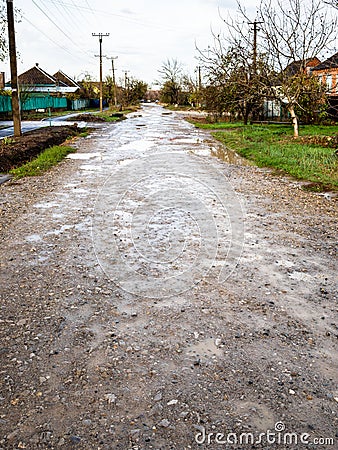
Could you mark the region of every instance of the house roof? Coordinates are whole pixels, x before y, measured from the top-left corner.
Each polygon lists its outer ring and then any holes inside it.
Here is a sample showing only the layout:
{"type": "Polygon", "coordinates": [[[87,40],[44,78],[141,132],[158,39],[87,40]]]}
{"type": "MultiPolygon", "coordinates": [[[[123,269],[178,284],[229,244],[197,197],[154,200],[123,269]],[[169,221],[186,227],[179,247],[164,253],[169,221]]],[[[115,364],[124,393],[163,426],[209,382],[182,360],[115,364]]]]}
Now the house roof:
{"type": "Polygon", "coordinates": [[[63,72],[60,69],[58,72],[53,75],[53,76],[57,82],[61,83],[59,82],[63,83],[64,86],[80,88],[79,84],[78,83],[63,72]]]}
{"type": "Polygon", "coordinates": [[[336,68],[338,68],[338,52],[332,56],[321,63],[312,69],[313,71],[329,69],[336,68]]]}
{"type": "Polygon", "coordinates": [[[24,85],[55,85],[56,83],[56,79],[52,76],[50,75],[42,69],[36,63],[36,65],[22,74],[18,76],[18,80],[19,84],[24,85]]]}
{"type": "Polygon", "coordinates": [[[291,76],[296,74],[300,72],[302,67],[305,68],[313,68],[320,64],[320,60],[316,57],[312,58],[310,58],[303,61],[301,60],[292,62],[285,68],[285,72],[289,75],[291,76]]]}

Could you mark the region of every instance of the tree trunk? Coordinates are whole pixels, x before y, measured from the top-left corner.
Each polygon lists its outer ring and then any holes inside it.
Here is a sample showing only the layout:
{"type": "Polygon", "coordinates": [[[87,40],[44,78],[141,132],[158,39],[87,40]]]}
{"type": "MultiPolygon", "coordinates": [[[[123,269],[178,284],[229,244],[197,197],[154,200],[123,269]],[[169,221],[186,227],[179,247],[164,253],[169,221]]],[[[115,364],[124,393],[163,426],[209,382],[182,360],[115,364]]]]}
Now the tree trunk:
{"type": "Polygon", "coordinates": [[[288,109],[290,113],[292,119],[294,130],[294,137],[298,137],[299,135],[298,119],[295,113],[294,107],[292,106],[291,105],[288,109]]]}

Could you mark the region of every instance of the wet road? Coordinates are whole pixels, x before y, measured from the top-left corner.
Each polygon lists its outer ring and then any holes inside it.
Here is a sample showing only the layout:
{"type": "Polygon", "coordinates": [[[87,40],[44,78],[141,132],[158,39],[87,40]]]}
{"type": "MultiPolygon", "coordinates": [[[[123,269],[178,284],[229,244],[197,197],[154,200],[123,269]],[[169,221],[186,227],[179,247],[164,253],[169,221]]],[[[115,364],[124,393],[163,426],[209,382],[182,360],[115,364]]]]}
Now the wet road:
{"type": "Polygon", "coordinates": [[[335,449],[338,426],[337,286],[336,271],[337,202],[301,191],[298,184],[247,165],[212,140],[209,135],[158,106],[149,105],[119,124],[104,124],[87,137],[76,142],[78,151],[44,177],[0,185],[1,203],[1,346],[0,447],[6,448],[72,448],[116,450],[224,448],[269,448],[274,431],[281,448],[290,448],[287,432],[298,440],[305,432],[308,448],[319,438],[333,439],[325,447],[335,449]],[[249,441],[239,442],[242,432],[249,441]]]}
{"type": "MultiPolygon", "coordinates": [[[[49,126],[59,126],[70,125],[74,123],[74,122],[64,120],[67,118],[73,117],[74,113],[66,116],[60,117],[56,117],[39,121],[21,121],[21,127],[22,133],[23,133],[44,127],[49,126]]],[[[13,136],[14,132],[13,121],[1,121],[0,126],[3,126],[7,128],[0,129],[0,139],[13,136]]],[[[88,125],[84,122],[77,123],[79,127],[85,127],[88,125]]]]}

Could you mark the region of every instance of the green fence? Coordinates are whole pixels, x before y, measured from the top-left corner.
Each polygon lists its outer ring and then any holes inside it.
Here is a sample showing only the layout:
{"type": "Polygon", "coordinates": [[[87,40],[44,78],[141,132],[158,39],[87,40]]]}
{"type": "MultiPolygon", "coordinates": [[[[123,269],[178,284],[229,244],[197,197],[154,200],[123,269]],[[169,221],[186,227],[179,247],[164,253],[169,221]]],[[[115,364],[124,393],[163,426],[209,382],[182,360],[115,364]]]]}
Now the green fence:
{"type": "Polygon", "coordinates": [[[8,112],[12,110],[11,101],[11,97],[9,96],[2,96],[1,94],[0,99],[0,113],[8,112]]]}
{"type": "MultiPolygon", "coordinates": [[[[62,97],[42,96],[30,96],[22,101],[21,102],[21,109],[25,111],[42,109],[53,108],[51,109],[67,108],[67,99],[62,97]]],[[[6,113],[12,111],[11,100],[10,96],[0,96],[0,113],[6,113]]]]}

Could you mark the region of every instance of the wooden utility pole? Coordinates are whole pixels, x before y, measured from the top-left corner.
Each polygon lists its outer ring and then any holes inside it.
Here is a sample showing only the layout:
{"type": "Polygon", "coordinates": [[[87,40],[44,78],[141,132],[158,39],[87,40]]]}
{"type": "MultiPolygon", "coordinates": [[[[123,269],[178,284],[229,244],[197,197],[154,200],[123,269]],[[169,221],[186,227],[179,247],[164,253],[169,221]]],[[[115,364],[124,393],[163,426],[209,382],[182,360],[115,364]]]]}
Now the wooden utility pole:
{"type": "Polygon", "coordinates": [[[99,54],[100,62],[100,112],[104,111],[103,110],[103,92],[102,73],[102,38],[104,37],[108,37],[109,35],[109,33],[104,34],[100,33],[98,34],[92,33],[92,36],[95,37],[99,37],[99,44],[100,50],[99,54]]]}
{"type": "Polygon", "coordinates": [[[112,64],[113,83],[114,93],[114,104],[116,108],[117,106],[117,89],[116,85],[115,70],[116,70],[114,66],[114,60],[118,58],[118,56],[109,58],[107,58],[111,60],[112,64]]]}
{"type": "Polygon", "coordinates": [[[9,45],[10,63],[11,77],[12,99],[12,111],[14,131],[14,136],[17,137],[21,136],[21,120],[20,111],[19,92],[17,70],[17,62],[16,49],[15,36],[14,17],[14,13],[13,0],[7,0],[7,9],[8,31],[9,45]]]}
{"type": "Polygon", "coordinates": [[[249,25],[253,25],[254,38],[253,41],[253,74],[256,74],[257,72],[257,34],[259,30],[258,25],[264,22],[255,21],[253,22],[249,22],[249,25]]]}

